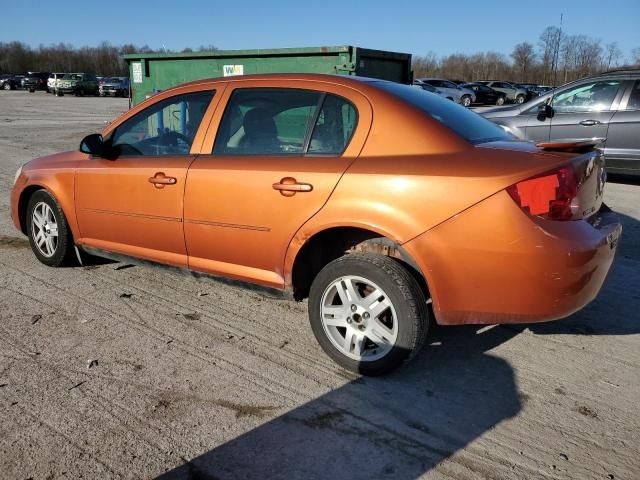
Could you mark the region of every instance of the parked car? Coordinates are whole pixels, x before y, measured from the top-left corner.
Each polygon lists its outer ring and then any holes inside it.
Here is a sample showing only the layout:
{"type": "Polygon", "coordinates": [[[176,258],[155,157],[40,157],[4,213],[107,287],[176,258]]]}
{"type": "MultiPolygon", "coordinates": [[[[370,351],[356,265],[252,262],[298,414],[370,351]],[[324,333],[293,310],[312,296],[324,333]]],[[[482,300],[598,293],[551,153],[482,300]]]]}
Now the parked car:
{"type": "Polygon", "coordinates": [[[447,99],[453,101],[453,98],[442,91],[428,84],[415,81],[412,86],[437,95],[447,99]]]}
{"type": "Polygon", "coordinates": [[[530,95],[527,90],[509,82],[501,81],[478,81],[474,83],[481,83],[505,94],[508,102],[519,104],[525,103],[530,95]]]}
{"type": "Polygon", "coordinates": [[[129,97],[129,81],[128,77],[107,77],[102,80],[99,86],[99,92],[100,96],[116,96],[129,97]]]}
{"type": "Polygon", "coordinates": [[[439,89],[441,91],[450,99],[467,107],[475,102],[475,95],[473,91],[461,88],[457,85],[447,80],[435,78],[422,78],[417,80],[422,83],[428,84],[439,89]]]}
{"type": "Polygon", "coordinates": [[[481,113],[487,118],[502,126],[520,138],[538,141],[550,141],[569,138],[603,138],[602,146],[607,160],[607,170],[611,172],[640,175],[640,137],[639,133],[640,115],[640,69],[630,69],[611,72],[585,78],[568,84],[551,91],[526,104],[481,113]]]}
{"type": "Polygon", "coordinates": [[[485,85],[477,83],[469,83],[460,85],[464,88],[474,92],[476,99],[476,103],[484,105],[504,105],[506,102],[506,94],[495,90],[485,85]]]}
{"type": "Polygon", "coordinates": [[[55,91],[55,95],[61,95],[67,93],[72,93],[77,96],[83,96],[87,94],[98,96],[99,92],[98,82],[96,76],[92,74],[82,73],[71,73],[63,75],[62,79],[56,82],[55,91]]]}
{"type": "Polygon", "coordinates": [[[64,77],[65,73],[50,73],[48,78],[47,81],[47,92],[50,93],[54,93],[58,81],[60,80],[64,77]]]}
{"type": "Polygon", "coordinates": [[[5,90],[14,90],[19,87],[19,82],[15,79],[16,78],[12,75],[4,74],[6,75],[0,75],[0,89],[5,90]]]}
{"type": "MultiPolygon", "coordinates": [[[[595,298],[612,263],[621,229],[615,215],[603,205],[603,163],[600,151],[547,153],[554,146],[525,143],[468,109],[410,86],[382,80],[330,75],[276,74],[202,80],[162,91],[123,114],[100,133],[84,137],[78,150],[35,159],[17,171],[11,195],[11,214],[16,227],[28,237],[37,260],[51,267],[69,264],[86,253],[130,261],[154,262],[259,288],[300,300],[308,297],[311,330],[326,353],[345,369],[369,375],[386,373],[413,357],[424,343],[432,315],[439,324],[488,324],[553,320],[570,315],[595,298]]],[[[572,143],[555,148],[577,148],[572,143]]]]}
{"type": "Polygon", "coordinates": [[[49,76],[49,72],[28,72],[24,79],[22,83],[23,87],[32,93],[38,90],[42,90],[46,91],[47,87],[47,81],[49,76]]]}

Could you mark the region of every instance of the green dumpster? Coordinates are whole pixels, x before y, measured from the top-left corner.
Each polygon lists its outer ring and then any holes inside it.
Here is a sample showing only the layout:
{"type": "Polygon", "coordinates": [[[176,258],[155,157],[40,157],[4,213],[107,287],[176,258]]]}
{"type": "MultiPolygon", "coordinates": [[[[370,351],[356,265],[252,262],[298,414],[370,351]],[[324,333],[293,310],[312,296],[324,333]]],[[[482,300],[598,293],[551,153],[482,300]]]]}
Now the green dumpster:
{"type": "Polygon", "coordinates": [[[156,92],[186,82],[208,78],[263,73],[312,73],[356,75],[383,79],[409,84],[411,80],[411,54],[368,49],[350,46],[329,47],[215,51],[180,53],[131,54],[123,56],[129,67],[132,101],[134,105],[156,92]]]}

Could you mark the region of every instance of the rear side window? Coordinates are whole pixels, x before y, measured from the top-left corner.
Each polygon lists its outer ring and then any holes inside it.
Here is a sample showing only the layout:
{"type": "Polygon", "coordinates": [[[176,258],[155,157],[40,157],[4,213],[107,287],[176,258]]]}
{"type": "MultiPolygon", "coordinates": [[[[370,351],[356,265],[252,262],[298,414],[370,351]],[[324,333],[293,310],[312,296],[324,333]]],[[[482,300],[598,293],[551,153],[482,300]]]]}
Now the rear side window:
{"type": "Polygon", "coordinates": [[[174,96],[158,102],[143,110],[117,127],[111,138],[112,145],[119,148],[121,155],[138,156],[188,155],[195,136],[207,108],[214,95],[215,91],[203,91],[174,96]]]}
{"type": "Polygon", "coordinates": [[[319,154],[338,155],[343,152],[352,135],[357,123],[357,113],[352,104],[345,99],[317,91],[298,89],[268,88],[235,89],[230,99],[219,127],[213,152],[216,155],[290,155],[319,154]]]}
{"type": "Polygon", "coordinates": [[[371,83],[397,97],[422,111],[448,128],[464,139],[473,144],[477,144],[501,140],[513,140],[514,137],[495,124],[488,120],[460,105],[446,99],[433,95],[427,95],[414,88],[393,82],[381,81],[372,81],[371,83]]]}
{"type": "Polygon", "coordinates": [[[323,104],[314,127],[308,149],[308,153],[313,154],[320,154],[337,155],[342,153],[346,148],[355,130],[357,123],[357,112],[354,106],[346,100],[340,97],[328,94],[324,100],[323,104]]]}
{"type": "Polygon", "coordinates": [[[627,103],[626,110],[640,110],[640,80],[637,80],[634,85],[627,103]]]}

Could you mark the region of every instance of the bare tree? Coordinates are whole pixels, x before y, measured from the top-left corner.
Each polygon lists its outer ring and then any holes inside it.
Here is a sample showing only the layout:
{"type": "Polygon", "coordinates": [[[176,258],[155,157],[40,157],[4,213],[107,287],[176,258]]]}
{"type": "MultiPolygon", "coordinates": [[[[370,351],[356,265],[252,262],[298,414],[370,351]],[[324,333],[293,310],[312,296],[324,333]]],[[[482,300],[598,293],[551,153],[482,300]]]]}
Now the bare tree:
{"type": "Polygon", "coordinates": [[[516,72],[519,72],[519,81],[524,82],[528,81],[528,73],[535,60],[536,56],[533,45],[528,42],[523,42],[516,45],[511,55],[513,61],[513,65],[516,72]]]}
{"type": "Polygon", "coordinates": [[[618,42],[607,43],[604,48],[604,52],[602,60],[602,68],[606,70],[613,68],[618,67],[622,58],[622,52],[617,43],[618,42]]]}
{"type": "Polygon", "coordinates": [[[543,83],[549,83],[553,82],[554,70],[558,60],[558,53],[560,49],[561,37],[561,30],[555,26],[548,26],[543,32],[539,38],[539,44],[541,52],[541,56],[543,75],[543,83]]]}

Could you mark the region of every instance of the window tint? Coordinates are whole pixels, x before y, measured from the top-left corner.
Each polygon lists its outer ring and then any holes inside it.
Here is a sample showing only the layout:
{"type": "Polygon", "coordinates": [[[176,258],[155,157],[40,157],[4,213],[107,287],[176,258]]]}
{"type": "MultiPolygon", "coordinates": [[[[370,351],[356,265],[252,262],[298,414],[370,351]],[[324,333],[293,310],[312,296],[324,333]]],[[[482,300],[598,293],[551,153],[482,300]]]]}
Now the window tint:
{"type": "Polygon", "coordinates": [[[112,136],[112,145],[119,148],[121,155],[138,155],[148,156],[171,155],[185,155],[189,153],[193,140],[206,110],[215,92],[211,91],[204,91],[175,96],[153,104],[119,126],[112,136]]]}
{"type": "Polygon", "coordinates": [[[214,148],[214,154],[227,155],[267,155],[303,153],[308,130],[314,116],[323,93],[314,91],[298,89],[257,88],[253,89],[235,89],[225,110],[219,129],[214,148]]]}
{"type": "Polygon", "coordinates": [[[309,145],[308,153],[315,154],[328,154],[339,155],[344,151],[357,125],[357,112],[354,106],[346,100],[340,97],[332,95],[327,95],[324,100],[316,122],[313,131],[309,145]]]}
{"type": "Polygon", "coordinates": [[[626,110],[640,110],[640,80],[635,82],[635,83],[631,92],[630,96],[628,100],[626,110]]]}
{"type": "Polygon", "coordinates": [[[610,110],[613,101],[618,91],[620,85],[620,81],[614,80],[608,80],[582,84],[569,89],[554,96],[552,105],[555,111],[559,113],[580,112],[593,112],[610,110]]]}
{"type": "Polygon", "coordinates": [[[370,83],[394,95],[417,108],[434,119],[438,121],[464,139],[471,143],[476,144],[500,140],[513,140],[514,137],[495,124],[488,120],[460,105],[438,96],[432,95],[425,95],[417,90],[401,84],[385,81],[371,81],[370,83]]]}

